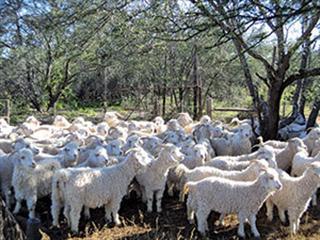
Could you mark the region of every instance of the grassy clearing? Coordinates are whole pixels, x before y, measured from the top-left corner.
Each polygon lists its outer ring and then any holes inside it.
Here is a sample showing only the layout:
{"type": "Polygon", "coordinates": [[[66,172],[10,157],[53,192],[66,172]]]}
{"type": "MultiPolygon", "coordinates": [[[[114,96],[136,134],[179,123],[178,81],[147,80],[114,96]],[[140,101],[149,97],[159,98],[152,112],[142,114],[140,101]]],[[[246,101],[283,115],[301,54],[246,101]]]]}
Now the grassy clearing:
{"type": "MultiPolygon", "coordinates": [[[[59,103],[56,108],[56,114],[64,115],[67,119],[72,120],[78,116],[82,116],[88,119],[95,121],[101,120],[104,112],[106,111],[116,111],[126,117],[130,115],[130,119],[139,119],[150,120],[156,116],[152,115],[153,109],[153,103],[149,101],[140,103],[141,104],[127,100],[120,105],[109,106],[105,107],[104,104],[100,103],[95,106],[82,106],[78,104],[71,104],[71,105],[59,103]]],[[[29,115],[33,115],[46,123],[52,121],[53,111],[41,113],[35,111],[18,103],[14,104],[12,102],[11,111],[11,124],[17,124],[22,123],[29,115]]],[[[234,98],[227,100],[219,100],[217,99],[213,100],[213,108],[234,107],[239,107],[251,109],[251,99],[248,95],[242,96],[242,95],[234,99],[234,98]]],[[[233,117],[245,118],[250,116],[250,114],[235,112],[217,112],[213,112],[213,119],[225,122],[229,122],[233,117]]],[[[175,117],[178,110],[174,101],[167,96],[166,103],[166,116],[163,117],[168,120],[175,117]]],[[[280,112],[281,117],[285,117],[290,115],[292,110],[291,102],[282,98],[280,112]]],[[[192,102],[189,102],[185,109],[187,111],[192,115],[193,111],[192,102]]],[[[310,114],[312,106],[310,104],[305,106],[305,113],[307,117],[310,114]]],[[[159,110],[162,111],[162,102],[159,102],[159,110]]],[[[203,114],[206,114],[205,110],[205,106],[203,114]]]]}
{"type": "MultiPolygon", "coordinates": [[[[103,117],[105,110],[102,108],[94,108],[89,108],[70,109],[58,110],[56,111],[56,115],[61,115],[65,116],[68,120],[72,120],[80,116],[84,117],[86,119],[96,122],[101,121],[103,117]]],[[[40,113],[30,109],[22,110],[17,110],[13,111],[11,115],[11,121],[10,119],[11,124],[16,125],[22,123],[28,116],[32,115],[44,123],[48,123],[53,121],[54,114],[51,112],[44,113],[40,113]]],[[[150,111],[133,111],[130,109],[125,109],[121,107],[117,106],[107,107],[107,111],[116,111],[126,118],[128,116],[130,116],[130,119],[143,120],[150,120],[154,117],[150,111]]],[[[219,120],[224,122],[228,122],[235,117],[239,117],[239,114],[236,112],[213,112],[213,120],[219,120]]],[[[177,115],[173,113],[172,118],[173,118],[177,115]]]]}

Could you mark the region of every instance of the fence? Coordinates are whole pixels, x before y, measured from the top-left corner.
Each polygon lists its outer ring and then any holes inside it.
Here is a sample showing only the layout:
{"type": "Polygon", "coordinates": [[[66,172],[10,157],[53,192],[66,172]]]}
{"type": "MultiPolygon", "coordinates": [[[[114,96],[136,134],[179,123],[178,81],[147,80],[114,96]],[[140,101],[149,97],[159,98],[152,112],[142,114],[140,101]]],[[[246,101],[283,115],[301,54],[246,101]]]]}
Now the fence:
{"type": "Polygon", "coordinates": [[[8,99],[0,99],[0,118],[4,118],[9,124],[10,122],[10,100],[8,99]]]}
{"type": "Polygon", "coordinates": [[[212,118],[213,114],[213,112],[240,112],[251,113],[255,113],[255,110],[253,109],[244,108],[234,107],[227,107],[221,108],[223,107],[215,108],[213,106],[213,102],[212,98],[208,98],[206,102],[206,114],[212,118]]]}

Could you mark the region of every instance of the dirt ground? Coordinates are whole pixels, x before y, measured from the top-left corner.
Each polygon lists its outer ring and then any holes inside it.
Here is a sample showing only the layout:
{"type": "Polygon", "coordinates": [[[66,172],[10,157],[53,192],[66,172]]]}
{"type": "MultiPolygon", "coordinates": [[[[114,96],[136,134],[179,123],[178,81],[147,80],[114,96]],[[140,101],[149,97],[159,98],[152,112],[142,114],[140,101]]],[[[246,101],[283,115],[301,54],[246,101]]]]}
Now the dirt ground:
{"type": "MultiPolygon", "coordinates": [[[[170,197],[166,195],[163,200],[163,213],[146,213],[146,206],[138,199],[134,196],[131,196],[130,200],[124,199],[121,206],[120,213],[122,224],[121,228],[110,224],[106,226],[104,220],[104,209],[98,209],[91,210],[91,218],[88,222],[81,218],[80,223],[80,234],[76,236],[71,235],[70,229],[67,228],[65,221],[61,218],[61,224],[60,228],[53,228],[51,225],[52,222],[50,212],[50,198],[42,199],[37,206],[37,212],[41,213],[40,217],[42,224],[41,231],[43,235],[43,239],[52,239],[56,240],[71,239],[75,240],[80,239],[90,239],[94,240],[111,239],[140,239],[144,240],[149,239],[216,239],[224,240],[229,239],[239,239],[236,237],[238,222],[236,216],[231,215],[226,218],[224,226],[217,226],[212,224],[218,219],[219,215],[213,212],[208,219],[210,230],[206,238],[200,236],[196,230],[196,226],[188,223],[186,213],[185,204],[178,202],[177,197],[170,197]]],[[[265,215],[265,208],[263,207],[260,211],[257,218],[257,226],[263,239],[290,239],[294,240],[311,239],[311,240],[320,239],[320,206],[315,207],[310,207],[308,211],[304,214],[301,223],[301,229],[298,236],[290,237],[288,224],[282,225],[277,215],[272,223],[267,222],[265,215]]],[[[18,219],[23,225],[27,216],[26,210],[24,209],[18,219]]],[[[246,231],[248,239],[252,238],[249,225],[246,225],[246,231]]]]}

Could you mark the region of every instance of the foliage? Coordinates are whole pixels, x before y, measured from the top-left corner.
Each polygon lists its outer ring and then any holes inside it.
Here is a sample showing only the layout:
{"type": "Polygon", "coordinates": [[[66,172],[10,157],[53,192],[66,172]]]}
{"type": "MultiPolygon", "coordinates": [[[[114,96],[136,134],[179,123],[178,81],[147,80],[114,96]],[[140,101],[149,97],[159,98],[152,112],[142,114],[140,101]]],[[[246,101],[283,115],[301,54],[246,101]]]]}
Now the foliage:
{"type": "MultiPolygon", "coordinates": [[[[77,1],[17,0],[4,2],[0,7],[0,87],[1,97],[11,98],[19,106],[45,112],[53,108],[60,109],[77,109],[87,107],[126,106],[170,115],[174,112],[184,110],[192,112],[194,105],[194,88],[199,87],[203,98],[210,97],[226,106],[240,106],[255,107],[259,111],[259,103],[266,101],[271,107],[270,92],[279,91],[272,86],[273,78],[283,82],[280,95],[289,104],[297,90],[293,85],[300,75],[303,38],[286,36],[282,39],[282,33],[271,28],[276,25],[286,34],[299,31],[305,18],[310,26],[319,16],[319,5],[314,1],[303,0],[295,1],[233,1],[226,4],[222,1],[145,1],[137,0],[117,1],[111,0],[77,1]],[[195,53],[197,58],[197,83],[195,87],[194,79],[194,61],[195,53]],[[289,56],[288,60],[282,57],[281,51],[289,56]],[[290,55],[286,53],[287,49],[291,49],[290,55]],[[248,74],[244,74],[244,69],[249,70],[248,74]]],[[[318,68],[319,60],[317,30],[312,33],[310,69],[318,68]]],[[[309,105],[318,97],[318,83],[313,81],[315,74],[309,77],[306,98],[309,105]]],[[[319,29],[319,22],[315,22],[314,27],[319,29]]]]}

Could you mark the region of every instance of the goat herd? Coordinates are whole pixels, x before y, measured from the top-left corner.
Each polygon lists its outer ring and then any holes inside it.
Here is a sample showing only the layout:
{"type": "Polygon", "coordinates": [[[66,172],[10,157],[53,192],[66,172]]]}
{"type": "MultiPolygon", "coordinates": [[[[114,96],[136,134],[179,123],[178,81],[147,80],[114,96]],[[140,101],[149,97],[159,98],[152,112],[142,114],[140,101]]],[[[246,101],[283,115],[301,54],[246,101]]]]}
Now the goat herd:
{"type": "Polygon", "coordinates": [[[120,225],[119,211],[122,198],[134,190],[146,206],[147,212],[162,212],[162,199],[166,188],[171,197],[175,192],[179,192],[179,201],[186,201],[188,221],[193,224],[197,218],[197,230],[204,236],[209,229],[207,220],[211,210],[220,213],[220,224],[222,224],[225,216],[232,213],[237,214],[239,222],[238,231],[239,237],[245,237],[244,224],[247,220],[250,224],[252,234],[256,237],[260,236],[256,223],[256,216],[262,205],[266,203],[266,214],[269,221],[273,220],[273,205],[277,207],[279,216],[282,222],[286,221],[285,211],[288,214],[291,234],[296,234],[299,229],[300,219],[312,199],[312,204],[317,204],[316,191],[320,181],[320,128],[314,128],[302,138],[292,138],[285,142],[277,141],[265,141],[260,137],[255,137],[249,120],[236,120],[237,126],[232,128],[220,122],[214,122],[207,116],[203,116],[199,122],[194,122],[188,113],[180,113],[176,119],[171,119],[166,124],[160,116],[151,121],[124,121],[117,112],[106,112],[102,122],[96,125],[80,116],[70,123],[64,116],[56,116],[52,125],[41,124],[34,116],[28,117],[25,122],[16,127],[8,124],[4,119],[0,119],[0,174],[1,192],[7,205],[12,208],[14,214],[19,214],[23,200],[25,200],[30,218],[35,218],[37,200],[45,196],[51,196],[52,225],[59,227],[61,209],[72,231],[78,233],[81,213],[83,209],[86,219],[90,217],[90,209],[101,207],[105,208],[105,220],[120,225]],[[253,143],[257,143],[258,150],[252,152],[253,143]]]}

